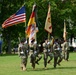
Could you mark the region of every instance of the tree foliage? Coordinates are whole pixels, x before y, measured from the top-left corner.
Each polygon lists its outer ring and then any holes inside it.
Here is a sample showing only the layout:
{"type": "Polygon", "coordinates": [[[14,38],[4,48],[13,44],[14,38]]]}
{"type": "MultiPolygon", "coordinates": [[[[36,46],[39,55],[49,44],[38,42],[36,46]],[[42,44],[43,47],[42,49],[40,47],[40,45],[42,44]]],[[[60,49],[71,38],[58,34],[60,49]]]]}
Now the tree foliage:
{"type": "MultiPolygon", "coordinates": [[[[0,9],[1,13],[0,14],[1,15],[0,26],[1,28],[1,26],[4,21],[5,20],[10,16],[13,14],[25,3],[26,11],[26,25],[25,27],[25,23],[23,23],[9,27],[5,29],[2,29],[0,28],[3,35],[3,38],[2,36],[4,43],[4,45],[7,46],[11,47],[11,44],[10,46],[8,45],[12,43],[13,44],[14,44],[18,42],[18,37],[25,37],[25,29],[27,25],[28,21],[29,20],[32,9],[33,4],[36,3],[37,5],[37,17],[39,32],[37,34],[37,38],[39,42],[45,39],[42,39],[47,37],[47,33],[44,29],[45,23],[46,18],[48,9],[48,2],[50,2],[51,6],[51,15],[52,23],[53,31],[52,35],[55,37],[62,37],[63,35],[63,29],[64,23],[64,19],[66,20],[67,30],[69,38],[73,33],[75,37],[76,35],[75,33],[76,29],[76,15],[75,17],[76,11],[76,0],[40,0],[42,1],[38,0],[2,0],[0,1],[1,5],[0,3],[1,8],[0,9]],[[69,25],[71,25],[71,29],[70,27],[69,25]]],[[[10,52],[10,47],[9,50],[10,52]]]]}

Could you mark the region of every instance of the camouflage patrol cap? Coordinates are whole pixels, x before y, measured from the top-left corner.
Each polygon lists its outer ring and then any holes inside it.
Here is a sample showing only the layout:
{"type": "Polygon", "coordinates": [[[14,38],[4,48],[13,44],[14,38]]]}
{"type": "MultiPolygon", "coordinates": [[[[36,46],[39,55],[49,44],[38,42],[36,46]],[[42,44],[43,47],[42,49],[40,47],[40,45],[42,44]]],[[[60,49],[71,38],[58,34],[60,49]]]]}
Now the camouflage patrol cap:
{"type": "Polygon", "coordinates": [[[32,43],[36,40],[34,39],[30,42],[32,43]]]}
{"type": "Polygon", "coordinates": [[[21,43],[25,42],[26,40],[24,37],[21,41],[21,43]]]}

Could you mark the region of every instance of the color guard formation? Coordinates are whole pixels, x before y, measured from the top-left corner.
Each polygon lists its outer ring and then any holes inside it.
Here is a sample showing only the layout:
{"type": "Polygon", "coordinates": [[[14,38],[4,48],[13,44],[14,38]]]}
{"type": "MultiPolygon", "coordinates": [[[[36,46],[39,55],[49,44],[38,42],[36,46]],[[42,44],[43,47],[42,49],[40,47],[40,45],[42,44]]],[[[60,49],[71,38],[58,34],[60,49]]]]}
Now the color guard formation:
{"type": "Polygon", "coordinates": [[[18,47],[18,55],[20,56],[21,60],[21,68],[24,72],[26,69],[27,64],[28,60],[27,62],[28,58],[30,58],[30,62],[33,69],[37,68],[35,66],[37,63],[39,66],[39,61],[40,61],[42,57],[43,59],[44,66],[45,70],[47,67],[47,63],[50,63],[52,59],[54,61],[53,65],[55,69],[57,65],[60,65],[60,63],[63,59],[68,61],[69,57],[69,49],[68,42],[66,41],[61,40],[63,39],[55,39],[52,37],[49,39],[45,39],[42,45],[43,46],[42,50],[43,48],[43,52],[41,54],[40,51],[41,44],[37,44],[37,40],[36,42],[34,38],[31,42],[31,44],[28,44],[27,40],[25,39],[23,39],[20,43],[18,47]]]}

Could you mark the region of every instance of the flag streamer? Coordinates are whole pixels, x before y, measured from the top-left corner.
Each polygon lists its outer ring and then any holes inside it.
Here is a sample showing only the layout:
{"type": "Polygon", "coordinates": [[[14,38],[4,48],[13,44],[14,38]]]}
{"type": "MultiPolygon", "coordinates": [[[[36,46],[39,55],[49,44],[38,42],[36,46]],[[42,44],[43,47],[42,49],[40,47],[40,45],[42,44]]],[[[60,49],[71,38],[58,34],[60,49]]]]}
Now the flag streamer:
{"type": "Polygon", "coordinates": [[[66,40],[67,33],[66,30],[66,24],[64,19],[64,29],[63,36],[65,42],[66,40]]]}

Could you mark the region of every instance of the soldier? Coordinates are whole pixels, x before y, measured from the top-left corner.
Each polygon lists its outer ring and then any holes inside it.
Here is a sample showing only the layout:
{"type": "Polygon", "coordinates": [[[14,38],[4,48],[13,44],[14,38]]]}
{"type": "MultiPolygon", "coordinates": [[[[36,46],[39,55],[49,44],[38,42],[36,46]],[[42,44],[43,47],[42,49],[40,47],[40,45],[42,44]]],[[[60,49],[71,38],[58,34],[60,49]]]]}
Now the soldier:
{"type": "Polygon", "coordinates": [[[62,50],[61,44],[62,44],[61,38],[58,42],[59,46],[59,52],[58,56],[59,58],[57,62],[57,63],[60,67],[60,63],[63,59],[62,50]]]}
{"type": "Polygon", "coordinates": [[[56,68],[57,64],[60,65],[61,60],[62,62],[61,50],[58,40],[59,39],[56,39],[53,46],[54,52],[54,68],[56,68]],[[59,61],[58,59],[59,57],[59,61]]]}
{"type": "Polygon", "coordinates": [[[52,49],[53,42],[53,38],[49,40],[48,38],[48,44],[47,42],[48,48],[48,55],[50,58],[48,61],[49,64],[50,62],[53,58],[53,47],[52,49]]]}
{"type": "Polygon", "coordinates": [[[48,53],[47,49],[48,51],[48,44],[47,46],[48,41],[47,38],[43,44],[43,48],[44,58],[44,67],[46,70],[47,65],[48,53]]]}
{"type": "Polygon", "coordinates": [[[30,50],[29,54],[30,56],[30,62],[32,65],[33,69],[35,69],[35,65],[36,55],[35,56],[36,50],[36,43],[34,38],[31,42],[30,46],[29,44],[30,50]]]}
{"type": "Polygon", "coordinates": [[[36,59],[35,63],[39,65],[39,63],[38,63],[41,59],[42,57],[39,50],[40,50],[41,45],[39,45],[41,44],[37,45],[36,50],[36,54],[35,52],[36,58],[36,59]]]}
{"type": "Polygon", "coordinates": [[[66,40],[61,44],[62,48],[62,54],[64,58],[64,60],[67,60],[68,62],[69,56],[69,46],[67,41],[66,40]]]}
{"type": "Polygon", "coordinates": [[[27,62],[28,54],[28,46],[27,41],[23,40],[22,40],[19,45],[18,48],[18,54],[21,58],[21,68],[24,72],[26,69],[27,62]]]}
{"type": "Polygon", "coordinates": [[[47,38],[43,44],[43,48],[44,58],[44,67],[46,70],[47,65],[47,61],[49,64],[50,62],[51,61],[53,57],[53,53],[51,51],[51,45],[49,40],[47,38]],[[48,57],[49,55],[50,59],[48,61],[48,57]]]}

